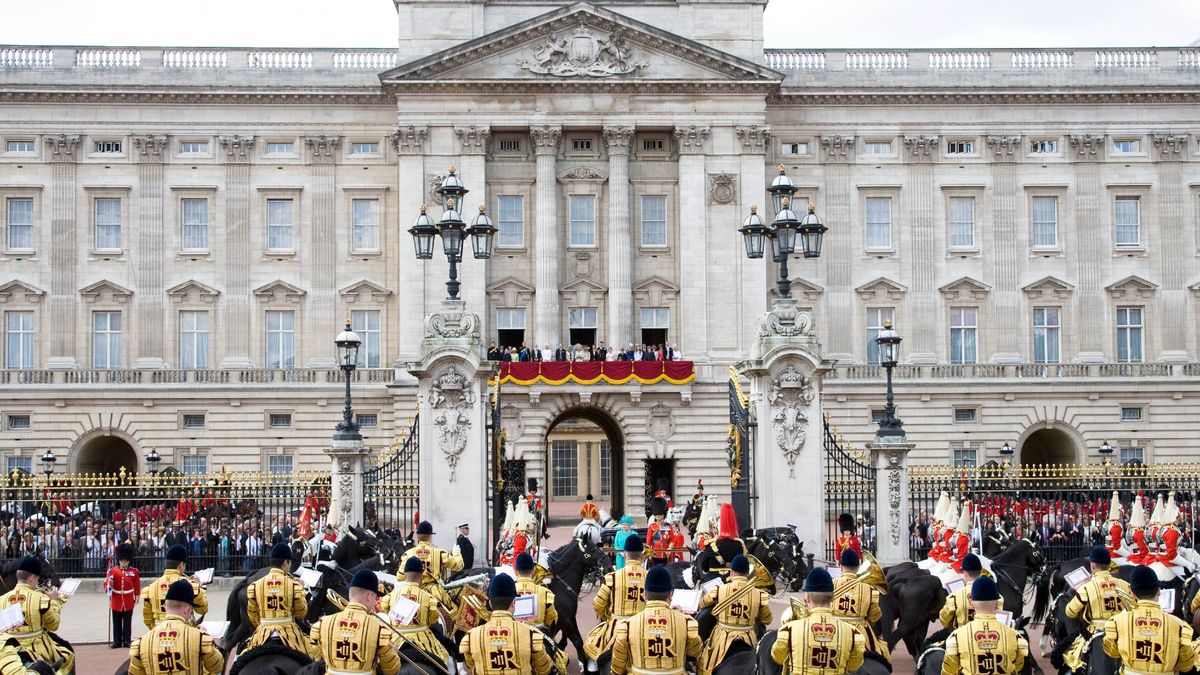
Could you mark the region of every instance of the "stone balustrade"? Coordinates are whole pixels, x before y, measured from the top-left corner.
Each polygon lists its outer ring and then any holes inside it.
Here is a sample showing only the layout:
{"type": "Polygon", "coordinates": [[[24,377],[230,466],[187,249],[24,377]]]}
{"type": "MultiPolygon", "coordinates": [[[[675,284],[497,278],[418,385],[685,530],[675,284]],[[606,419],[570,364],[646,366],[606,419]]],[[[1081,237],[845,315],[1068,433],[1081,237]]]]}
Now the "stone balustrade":
{"type": "Polygon", "coordinates": [[[395,66],[397,57],[394,49],[270,49],[199,47],[195,48],[149,47],[30,46],[0,46],[0,70],[84,68],[94,70],[271,70],[364,70],[382,72],[395,66]]]}
{"type": "Polygon", "coordinates": [[[950,70],[1023,71],[1072,69],[1089,70],[1200,69],[1200,48],[1102,48],[1098,49],[992,49],[826,50],[766,49],[765,54],[766,65],[783,72],[821,70],[839,71],[950,70]]]}
{"type": "MultiPolygon", "coordinates": [[[[0,370],[0,385],[100,385],[115,384],[138,385],[210,384],[222,385],[231,384],[340,384],[344,382],[345,374],[336,369],[299,368],[291,369],[262,369],[96,369],[50,370],[46,369],[0,370]]],[[[356,369],[351,380],[356,383],[389,384],[396,380],[396,370],[388,368],[356,369]]]]}
{"type": "MultiPolygon", "coordinates": [[[[1019,363],[1015,364],[976,364],[898,365],[892,373],[895,380],[980,380],[985,381],[1002,379],[1013,380],[1121,379],[1174,378],[1200,378],[1200,363],[1104,363],[1090,364],[1074,363],[1052,364],[1019,363]]],[[[827,380],[855,381],[860,380],[882,381],[885,377],[884,369],[879,365],[843,364],[835,366],[827,376],[827,380]]]]}

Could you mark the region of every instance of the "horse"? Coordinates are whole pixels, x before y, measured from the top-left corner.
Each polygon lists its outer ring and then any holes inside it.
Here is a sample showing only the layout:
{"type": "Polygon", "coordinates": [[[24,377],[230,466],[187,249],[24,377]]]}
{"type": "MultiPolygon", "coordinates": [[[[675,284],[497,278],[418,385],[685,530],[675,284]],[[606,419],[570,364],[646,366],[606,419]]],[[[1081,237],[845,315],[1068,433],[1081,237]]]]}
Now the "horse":
{"type": "MultiPolygon", "coordinates": [[[[1051,665],[1061,671],[1065,669],[1064,655],[1082,632],[1082,624],[1076,619],[1072,619],[1066,616],[1065,609],[1073,595],[1072,591],[1065,591],[1056,597],[1050,617],[1046,623],[1044,634],[1049,635],[1053,645],[1050,659],[1051,665]]],[[[1082,657],[1085,667],[1083,671],[1095,675],[1117,675],[1120,671],[1120,661],[1107,656],[1103,651],[1102,645],[1103,631],[1096,631],[1088,639],[1082,657]]]]}
{"type": "Polygon", "coordinates": [[[809,571],[802,545],[793,527],[775,527],[751,530],[749,538],[745,541],[748,553],[763,563],[776,581],[779,592],[798,591],[809,571]]]}
{"type": "Polygon", "coordinates": [[[1014,542],[1006,549],[991,560],[991,569],[1004,601],[1004,609],[1011,612],[1015,616],[1021,616],[1024,612],[1024,593],[1026,585],[1031,576],[1038,578],[1044,572],[1045,559],[1040,548],[1034,545],[1027,539],[1021,539],[1014,542]]]}
{"type": "MultiPolygon", "coordinates": [[[[16,573],[21,561],[21,559],[7,561],[0,569],[0,594],[8,593],[16,587],[16,573]]],[[[55,569],[42,554],[38,552],[35,556],[41,564],[40,581],[42,587],[56,588],[61,585],[61,581],[55,569]]]]}
{"type": "Polygon", "coordinates": [[[235,657],[228,665],[228,675],[289,675],[313,663],[312,659],[307,655],[289,648],[277,639],[269,639],[261,645],[235,657]]]}
{"type": "MultiPolygon", "coordinates": [[[[940,675],[943,664],[945,651],[944,644],[946,640],[953,631],[949,629],[941,629],[927,639],[915,659],[916,664],[914,671],[915,675],[940,675]]],[[[1033,655],[1031,645],[1029,654],[1025,659],[1023,668],[1018,672],[1022,675],[1030,675],[1043,673],[1033,655]]],[[[1028,642],[1029,638],[1026,627],[1029,622],[1029,617],[1022,617],[1017,619],[1016,630],[1028,642]]]]}

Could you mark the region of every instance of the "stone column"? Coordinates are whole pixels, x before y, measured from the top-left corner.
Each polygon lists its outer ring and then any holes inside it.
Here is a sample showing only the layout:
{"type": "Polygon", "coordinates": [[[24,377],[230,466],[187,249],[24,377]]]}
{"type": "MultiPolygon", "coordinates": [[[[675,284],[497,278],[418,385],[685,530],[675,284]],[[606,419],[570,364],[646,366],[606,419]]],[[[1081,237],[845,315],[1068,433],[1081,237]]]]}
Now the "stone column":
{"type": "Polygon", "coordinates": [[[535,330],[533,337],[539,343],[549,343],[553,349],[561,340],[561,319],[559,309],[559,259],[560,253],[557,180],[556,169],[557,154],[562,135],[562,128],[557,126],[540,126],[529,129],[536,153],[536,210],[534,239],[535,249],[535,330]]]}
{"type": "Polygon", "coordinates": [[[332,505],[330,517],[336,524],[338,531],[344,533],[350,525],[359,526],[363,525],[365,496],[364,491],[364,462],[370,451],[360,440],[333,440],[326,453],[331,459],[332,505]]]}
{"type": "MultiPolygon", "coordinates": [[[[310,283],[305,323],[319,335],[324,331],[340,331],[346,316],[336,316],[337,281],[336,277],[338,252],[345,250],[337,240],[336,162],[341,139],[336,136],[317,135],[306,137],[304,143],[310,154],[311,198],[311,216],[310,283]]],[[[332,352],[319,344],[309,343],[300,352],[310,354],[305,366],[311,368],[334,368],[337,364],[332,352]]]]}
{"type": "Polygon", "coordinates": [[[868,443],[867,448],[871,452],[876,470],[876,536],[877,550],[875,555],[879,563],[885,567],[910,560],[909,541],[908,535],[910,502],[909,483],[907,474],[909,454],[916,445],[897,439],[884,439],[879,443],[868,443]]]}
{"type": "MultiPolygon", "coordinates": [[[[1161,246],[1163,252],[1160,285],[1160,294],[1157,310],[1162,318],[1163,334],[1158,358],[1163,361],[1188,362],[1189,324],[1186,320],[1189,292],[1187,288],[1189,265],[1193,259],[1186,227],[1161,227],[1157,232],[1162,242],[1149,241],[1150,246],[1161,246]]],[[[1182,163],[1187,145],[1187,137],[1182,135],[1154,134],[1152,141],[1159,160],[1159,212],[1162,223],[1188,223],[1189,188],[1182,176],[1182,163]]],[[[1148,211],[1151,204],[1143,204],[1142,208],[1148,211]]],[[[1143,238],[1150,234],[1143,230],[1143,238]]]]}
{"type": "MultiPolygon", "coordinates": [[[[854,158],[855,136],[832,135],[820,137],[821,157],[825,170],[824,221],[831,224],[848,224],[848,227],[831,226],[825,238],[821,260],[826,272],[826,291],[820,301],[827,312],[823,318],[832,327],[844,327],[848,329],[827,331],[826,355],[833,359],[853,359],[861,337],[851,327],[857,325],[854,309],[860,306],[853,290],[854,268],[861,260],[865,247],[863,221],[855,223],[851,220],[851,203],[859,198],[851,180],[851,163],[854,158]]],[[[763,214],[768,223],[775,214],[763,214]]]]}
{"type": "Polygon", "coordinates": [[[1026,266],[1029,249],[1011,243],[1029,240],[1017,236],[1018,211],[1025,198],[1020,185],[1016,160],[1020,156],[1021,138],[988,136],[988,146],[993,152],[993,164],[992,245],[987,248],[992,263],[994,277],[991,308],[980,306],[979,321],[992,329],[978,333],[981,337],[989,334],[993,336],[989,344],[981,339],[977,352],[980,363],[986,359],[985,349],[992,350],[991,361],[1005,363],[1019,362],[1030,356],[1015,352],[1000,352],[996,349],[1018,349],[1029,342],[1022,333],[1030,320],[1022,315],[1022,300],[1019,281],[1026,266]]]}
{"type": "Polygon", "coordinates": [[[254,137],[235,136],[220,137],[219,142],[225,167],[225,290],[221,301],[224,306],[223,314],[224,354],[220,367],[231,369],[251,368],[252,364],[249,353],[252,344],[249,332],[252,302],[250,283],[250,271],[252,263],[250,228],[251,195],[250,176],[250,161],[255,143],[254,137]]]}
{"type": "Polygon", "coordinates": [[[631,224],[629,168],[630,144],[635,133],[632,126],[613,126],[602,129],[609,156],[608,201],[608,307],[607,338],[609,345],[622,346],[632,341],[632,256],[631,252],[633,236],[631,224]]]}
{"type": "MultiPolygon", "coordinates": [[[[76,193],[76,169],[80,137],[76,135],[43,136],[43,145],[46,149],[51,166],[51,188],[49,192],[49,203],[51,234],[50,265],[51,271],[47,308],[49,315],[48,325],[52,326],[49,353],[44,362],[46,367],[52,369],[71,369],[79,367],[75,350],[77,293],[79,289],[76,272],[80,258],[79,247],[81,242],[77,232],[76,193]]],[[[89,242],[84,249],[92,247],[89,242]]]]}
{"type": "MultiPolygon", "coordinates": [[[[766,187],[765,158],[770,141],[771,133],[769,127],[752,125],[747,127],[736,127],[736,134],[742,145],[739,174],[736,178],[740,183],[733,186],[732,192],[739,205],[738,211],[739,217],[734,219],[729,226],[738,225],[747,216],[751,205],[758,205],[759,213],[769,220],[766,187]]],[[[757,338],[757,319],[767,311],[768,275],[769,268],[766,261],[746,259],[741,235],[735,232],[736,247],[732,254],[740,269],[741,289],[738,323],[740,327],[740,345],[751,345],[757,338]]],[[[721,196],[716,189],[710,188],[709,198],[716,203],[721,203],[721,196]]]]}
{"type": "MultiPolygon", "coordinates": [[[[1082,134],[1069,136],[1075,168],[1075,213],[1073,230],[1074,249],[1068,259],[1077,271],[1074,304],[1082,310],[1077,312],[1078,326],[1075,332],[1078,342],[1077,361],[1097,363],[1106,361],[1105,348],[1113,329],[1105,324],[1105,317],[1111,315],[1104,310],[1108,302],[1103,287],[1106,283],[1104,274],[1111,256],[1112,236],[1100,234],[1104,231],[1103,223],[1112,222],[1106,215],[1108,208],[1101,172],[1101,163],[1105,139],[1103,135],[1082,134]]],[[[1059,196],[1059,249],[1066,249],[1064,226],[1067,221],[1064,200],[1059,196]]],[[[1023,320],[1017,325],[1026,325],[1023,320]]]]}
{"type": "MultiPolygon", "coordinates": [[[[461,218],[469,226],[479,212],[479,206],[488,206],[488,196],[486,187],[486,154],[489,146],[490,130],[486,125],[455,126],[454,133],[458,140],[460,157],[458,173],[470,191],[464,198],[465,203],[460,207],[461,218]]],[[[463,261],[459,267],[459,276],[462,283],[460,295],[466,303],[466,310],[480,317],[482,334],[491,336],[486,290],[488,261],[474,259],[469,236],[463,243],[463,261]]],[[[497,214],[491,214],[494,222],[497,214]]]]}
{"type": "Polygon", "coordinates": [[[398,307],[397,331],[398,335],[397,367],[419,358],[422,335],[422,325],[419,319],[425,315],[426,284],[422,263],[416,259],[411,236],[407,231],[425,203],[425,149],[428,132],[428,127],[397,124],[391,135],[391,142],[398,155],[397,205],[399,223],[395,235],[398,239],[395,247],[399,282],[399,288],[395,296],[398,307]]]}
{"type": "MultiPolygon", "coordinates": [[[[920,136],[905,136],[904,143],[909,163],[909,188],[906,193],[911,210],[908,220],[913,234],[907,240],[915,243],[909,251],[904,251],[910,262],[911,291],[905,317],[935,317],[938,312],[936,275],[940,266],[936,262],[945,253],[931,243],[940,240],[935,231],[937,190],[934,183],[932,161],[938,150],[938,137],[920,136]]],[[[937,363],[937,343],[940,330],[938,321],[918,320],[910,322],[911,342],[909,346],[910,360],[915,363],[937,363]]]]}
{"type": "Polygon", "coordinates": [[[423,519],[431,522],[437,532],[449,533],[460,523],[470,523],[473,529],[472,541],[478,551],[487,551],[489,503],[485,499],[463,497],[487,494],[488,448],[486,425],[489,417],[487,383],[491,365],[481,360],[482,343],[478,316],[465,311],[463,301],[443,301],[442,310],[426,319],[421,360],[406,365],[409,372],[418,378],[419,432],[423,447],[420,456],[421,493],[419,510],[423,519]]]}
{"type": "Polygon", "coordinates": [[[169,252],[164,249],[164,222],[167,218],[164,207],[163,165],[168,145],[167,136],[144,135],[132,138],[138,164],[138,185],[137,234],[139,258],[134,261],[135,292],[132,318],[136,327],[136,348],[132,367],[139,369],[160,369],[166,367],[164,326],[170,325],[164,312],[164,265],[169,252]]]}
{"type": "Polygon", "coordinates": [[[679,246],[679,264],[680,308],[687,308],[680,318],[681,332],[680,349],[695,361],[707,361],[709,351],[708,328],[707,278],[708,268],[706,174],[706,141],[710,134],[709,126],[691,125],[674,129],[679,152],[678,164],[679,180],[679,222],[694,230],[693,236],[681,236],[679,246]]]}

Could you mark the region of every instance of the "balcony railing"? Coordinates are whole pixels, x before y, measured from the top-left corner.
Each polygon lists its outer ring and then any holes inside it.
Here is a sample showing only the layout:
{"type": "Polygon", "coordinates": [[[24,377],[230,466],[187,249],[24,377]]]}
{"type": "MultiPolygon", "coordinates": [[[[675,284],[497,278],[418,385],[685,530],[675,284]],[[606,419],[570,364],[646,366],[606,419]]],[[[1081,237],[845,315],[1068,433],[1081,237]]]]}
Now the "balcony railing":
{"type": "Polygon", "coordinates": [[[396,67],[396,49],[277,49],[198,47],[192,48],[166,47],[50,46],[0,45],[0,70],[42,69],[135,70],[292,70],[362,70],[380,72],[396,67]]]}
{"type": "MultiPolygon", "coordinates": [[[[895,380],[1054,380],[1111,378],[1115,379],[1178,378],[1200,378],[1200,363],[1113,363],[1083,364],[1077,363],[1047,364],[1020,363],[1016,364],[970,364],[898,365],[893,372],[895,380]]],[[[881,381],[885,378],[884,369],[879,365],[845,364],[835,366],[825,378],[831,380],[858,380],[881,381]]]]}
{"type": "MultiPolygon", "coordinates": [[[[344,382],[345,374],[337,369],[300,368],[294,369],[264,369],[156,369],[152,370],[126,369],[91,369],[57,370],[40,369],[0,370],[0,385],[63,385],[122,384],[127,385],[226,384],[249,385],[260,384],[299,384],[336,385],[344,382]]],[[[388,368],[355,369],[352,379],[354,383],[387,384],[396,380],[396,370],[388,368]]]]}
{"type": "Polygon", "coordinates": [[[817,50],[765,49],[765,60],[769,67],[784,72],[815,71],[923,71],[1027,71],[1072,69],[1081,70],[1133,70],[1200,69],[1200,49],[1194,48],[1133,48],[999,49],[817,50]]]}

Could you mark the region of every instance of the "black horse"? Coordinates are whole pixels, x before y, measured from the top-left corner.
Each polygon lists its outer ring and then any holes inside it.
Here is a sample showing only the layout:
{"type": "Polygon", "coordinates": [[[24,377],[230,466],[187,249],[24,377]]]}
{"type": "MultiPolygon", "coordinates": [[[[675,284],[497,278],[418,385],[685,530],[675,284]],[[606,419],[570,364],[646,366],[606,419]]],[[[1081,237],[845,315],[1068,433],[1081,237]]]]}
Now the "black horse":
{"type": "Polygon", "coordinates": [[[276,639],[271,639],[257,647],[239,655],[230,668],[229,675],[290,675],[313,663],[312,659],[307,655],[291,649],[276,639]]]}
{"type": "MultiPolygon", "coordinates": [[[[16,573],[21,561],[17,559],[6,562],[0,569],[0,594],[6,593],[16,588],[16,573]]],[[[41,569],[39,575],[42,587],[56,588],[61,585],[61,581],[56,571],[43,555],[39,553],[35,557],[40,561],[41,569]]]]}

